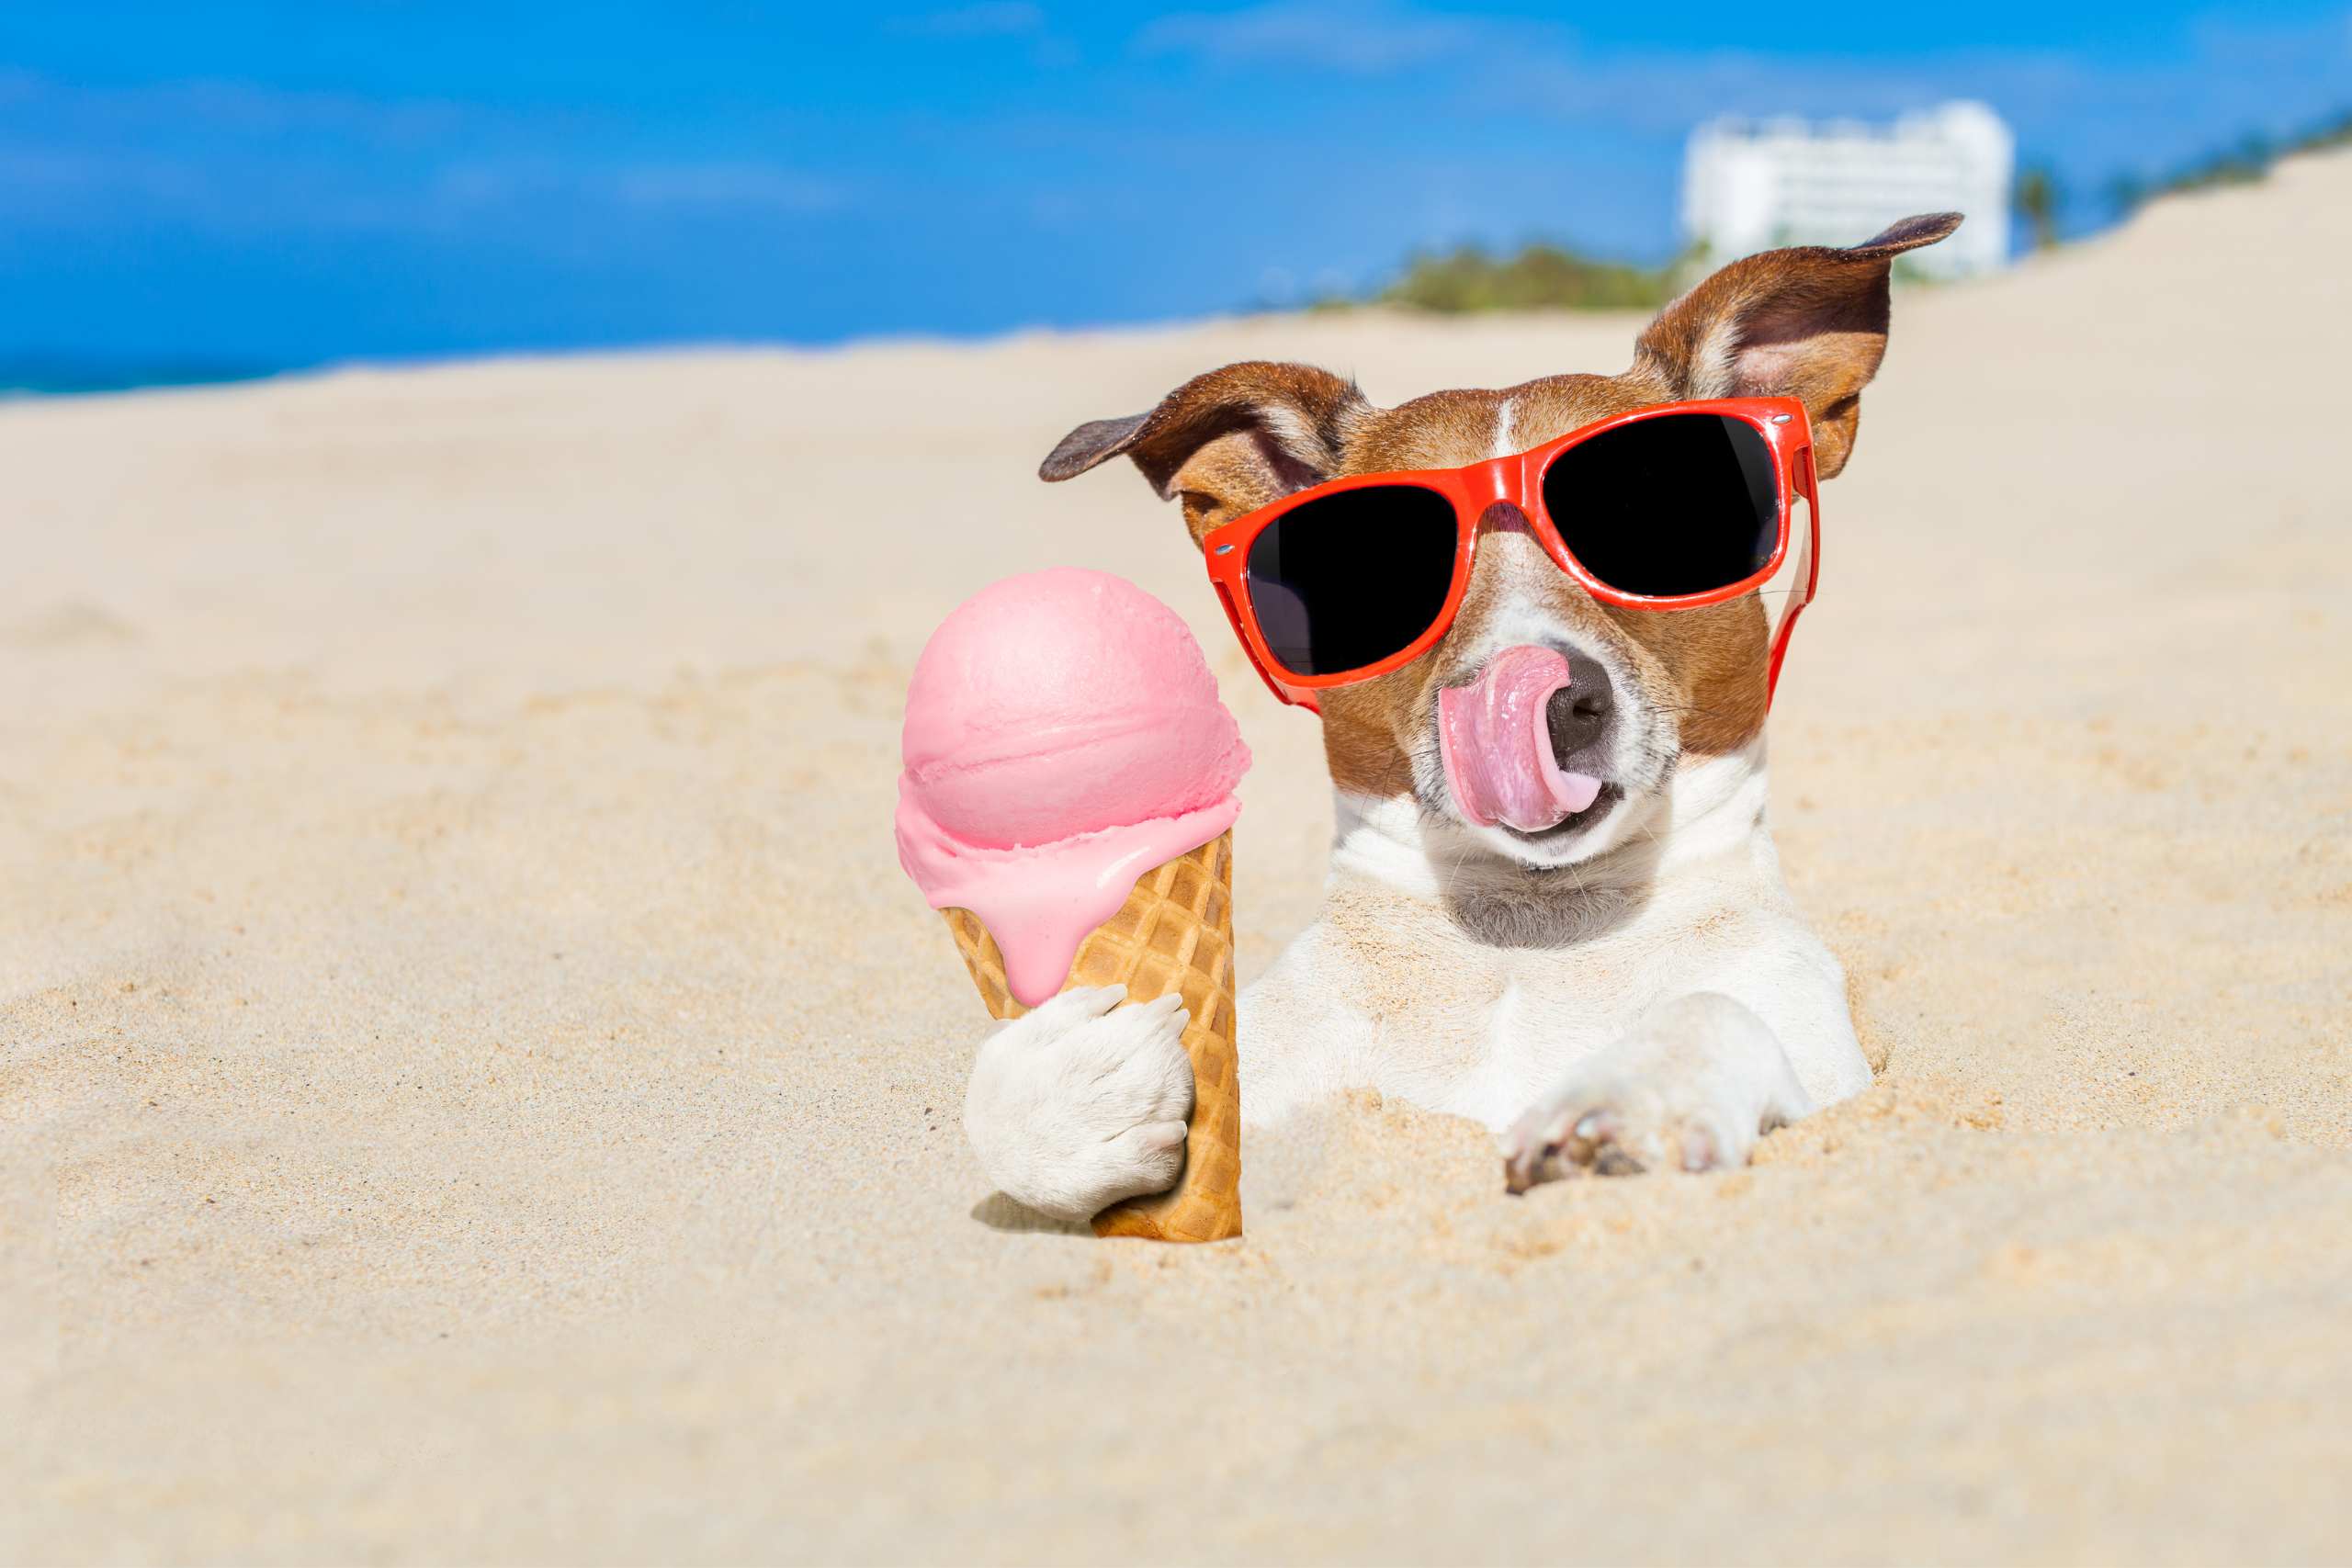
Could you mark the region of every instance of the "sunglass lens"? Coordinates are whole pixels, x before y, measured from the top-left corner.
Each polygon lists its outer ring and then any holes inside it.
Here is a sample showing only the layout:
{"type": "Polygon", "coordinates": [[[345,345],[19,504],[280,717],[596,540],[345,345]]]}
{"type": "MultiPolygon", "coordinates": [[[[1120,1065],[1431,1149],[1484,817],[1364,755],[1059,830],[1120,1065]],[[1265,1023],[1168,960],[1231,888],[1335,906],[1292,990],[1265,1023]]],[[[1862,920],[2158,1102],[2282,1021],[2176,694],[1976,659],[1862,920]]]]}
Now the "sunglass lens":
{"type": "Polygon", "coordinates": [[[1442,494],[1418,486],[1394,485],[1343,491],[1310,501],[1274,520],[1255,536],[1246,562],[1247,587],[1260,630],[1277,660],[1295,675],[1330,675],[1364,668],[1402,650],[1437,622],[1450,592],[1458,537],[1454,509],[1442,494]]]}
{"type": "Polygon", "coordinates": [[[1743,420],[1704,412],[1637,419],[1569,448],[1554,459],[1544,479],[1544,503],[1566,547],[1594,578],[1623,592],[1654,597],[1678,596],[1722,589],[1753,577],[1769,565],[1779,543],[1781,503],[1770,447],[1757,429],[1743,420]]]}

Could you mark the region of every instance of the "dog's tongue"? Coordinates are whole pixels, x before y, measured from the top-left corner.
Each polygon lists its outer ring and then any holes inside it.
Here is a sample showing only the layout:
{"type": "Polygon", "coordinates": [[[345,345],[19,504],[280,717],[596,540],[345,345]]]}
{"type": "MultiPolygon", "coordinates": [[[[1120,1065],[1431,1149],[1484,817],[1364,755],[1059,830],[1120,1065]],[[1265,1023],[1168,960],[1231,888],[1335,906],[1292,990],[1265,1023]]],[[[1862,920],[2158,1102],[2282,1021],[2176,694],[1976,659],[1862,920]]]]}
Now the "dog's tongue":
{"type": "Polygon", "coordinates": [[[1570,667],[1564,655],[1548,649],[1521,645],[1492,657],[1471,686],[1442,688],[1440,694],[1440,739],[1444,770],[1457,805],[1476,826],[1488,827],[1500,823],[1522,831],[1541,831],[1589,807],[1601,788],[1599,779],[1561,771],[1554,753],[1548,718],[1549,697],[1571,683],[1570,667]]]}

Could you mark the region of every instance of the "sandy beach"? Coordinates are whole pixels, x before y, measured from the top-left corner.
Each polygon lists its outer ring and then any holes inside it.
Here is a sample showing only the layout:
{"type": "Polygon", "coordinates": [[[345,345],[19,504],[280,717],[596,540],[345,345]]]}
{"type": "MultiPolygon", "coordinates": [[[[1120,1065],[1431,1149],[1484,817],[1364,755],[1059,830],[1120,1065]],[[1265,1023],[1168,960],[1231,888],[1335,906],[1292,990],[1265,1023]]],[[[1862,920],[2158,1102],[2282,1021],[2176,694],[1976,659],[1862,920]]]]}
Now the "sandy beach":
{"type": "Polygon", "coordinates": [[[1358,375],[1374,400],[1626,364],[1636,317],[1417,319],[1370,310],[997,341],[499,361],[0,406],[0,1557],[14,1562],[2345,1562],[2352,1540],[2352,156],[2290,161],[2267,185],[2160,202],[2124,231],[1974,285],[1904,292],[1850,469],[1825,490],[1822,591],[1795,640],[1772,724],[1775,837],[1798,900],[1843,960],[1877,1088],[1768,1141],[1746,1172],[1566,1182],[1510,1199],[1483,1130],[1363,1094],[1247,1147],[1249,1235],[1197,1249],[993,1229],[960,1124],[965,1074],[987,1021],[945,931],[897,866],[890,831],[902,692],[929,629],[989,581],[1064,562],[1125,574],[1192,622],[1257,758],[1236,836],[1242,978],[1260,973],[1315,908],[1331,819],[1316,719],[1273,703],[1232,646],[1179,521],[1125,465],[1048,488],[1035,466],[1073,424],[1144,409],[1189,375],[1241,357],[1304,358],[1358,375]]]}

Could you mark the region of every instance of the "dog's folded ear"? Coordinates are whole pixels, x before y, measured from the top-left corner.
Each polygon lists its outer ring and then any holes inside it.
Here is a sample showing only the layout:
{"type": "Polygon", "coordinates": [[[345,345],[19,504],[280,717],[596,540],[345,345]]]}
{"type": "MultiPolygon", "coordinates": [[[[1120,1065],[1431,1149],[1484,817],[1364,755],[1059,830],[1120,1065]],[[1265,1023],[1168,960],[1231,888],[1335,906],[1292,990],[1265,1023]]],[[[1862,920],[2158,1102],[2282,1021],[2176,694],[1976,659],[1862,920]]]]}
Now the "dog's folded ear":
{"type": "Polygon", "coordinates": [[[1125,453],[1163,499],[1181,498],[1187,525],[1197,545],[1216,526],[1340,472],[1349,441],[1371,410],[1354,383],[1312,366],[1245,361],[1193,378],[1145,414],[1088,423],[1066,436],[1039,468],[1041,479],[1066,480],[1125,453]]]}
{"type": "Polygon", "coordinates": [[[1841,470],[1851,449],[1859,420],[1860,393],[1875,374],[1883,354],[1889,320],[1889,276],[1896,255],[1946,238],[1961,225],[1962,214],[1947,212],[1907,218],[1852,248],[1797,247],[1758,254],[1729,264],[1665,307],[1637,342],[1634,376],[1656,381],[1670,400],[1789,395],[1804,402],[1814,425],[1816,473],[1826,479],[1841,470]]]}

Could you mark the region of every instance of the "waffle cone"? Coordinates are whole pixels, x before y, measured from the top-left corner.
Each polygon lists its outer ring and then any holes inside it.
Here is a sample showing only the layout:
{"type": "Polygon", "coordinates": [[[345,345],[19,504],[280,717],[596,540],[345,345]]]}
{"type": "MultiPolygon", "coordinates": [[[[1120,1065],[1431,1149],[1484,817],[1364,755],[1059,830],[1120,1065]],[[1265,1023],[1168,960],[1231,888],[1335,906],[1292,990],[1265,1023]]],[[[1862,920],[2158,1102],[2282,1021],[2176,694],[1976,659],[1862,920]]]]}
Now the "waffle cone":
{"type": "MultiPolygon", "coordinates": [[[[1179,992],[1192,1019],[1182,1038],[1194,1071],[1195,1095],[1182,1176],[1173,1190],[1115,1203],[1091,1221],[1098,1236],[1127,1235],[1178,1242],[1207,1242],[1240,1235],[1238,1092],[1231,908],[1231,833],[1139,876],[1121,910],[1089,934],[1078,950],[1062,988],[1125,984],[1128,1005],[1179,992]]],[[[1029,1011],[1010,992],[1002,953],[980,919],[965,908],[941,910],[990,1013],[1000,1020],[1016,1019],[1029,1011]]]]}

